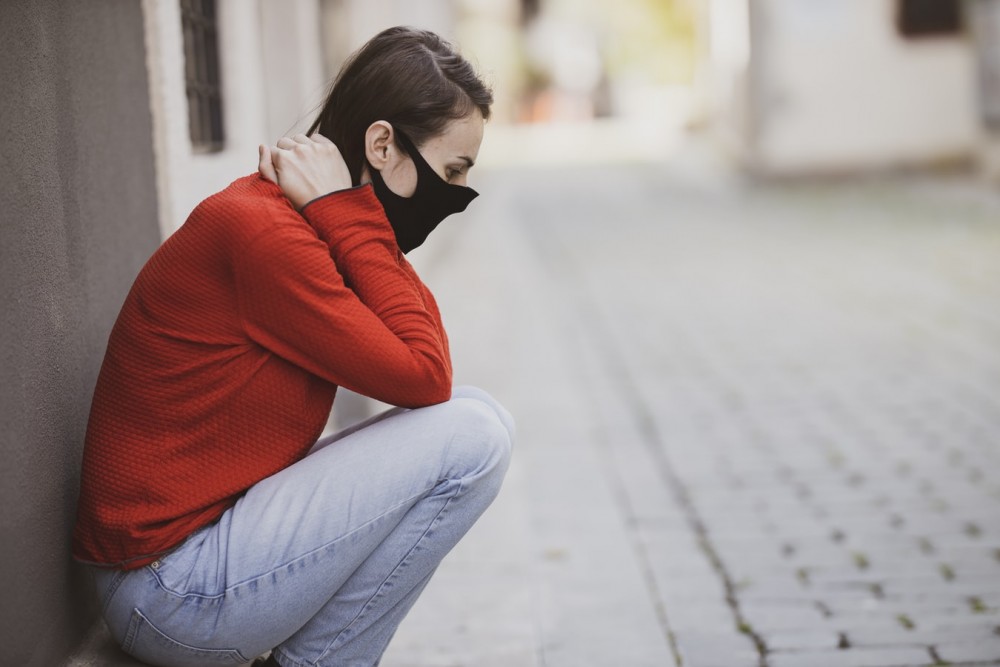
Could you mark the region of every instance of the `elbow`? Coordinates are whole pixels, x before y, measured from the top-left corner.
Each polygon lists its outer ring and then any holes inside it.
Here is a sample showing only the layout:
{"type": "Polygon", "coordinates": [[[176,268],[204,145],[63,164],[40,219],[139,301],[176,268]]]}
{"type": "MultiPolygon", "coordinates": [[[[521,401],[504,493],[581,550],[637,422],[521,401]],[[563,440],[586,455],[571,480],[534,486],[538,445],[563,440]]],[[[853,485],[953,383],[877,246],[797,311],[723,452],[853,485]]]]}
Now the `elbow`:
{"type": "Polygon", "coordinates": [[[442,380],[435,385],[430,393],[431,405],[443,403],[451,399],[452,391],[452,377],[449,371],[442,380]]]}
{"type": "Polygon", "coordinates": [[[401,400],[394,404],[411,409],[431,406],[450,400],[452,392],[452,375],[450,367],[444,367],[414,382],[401,400]]]}
{"type": "Polygon", "coordinates": [[[416,408],[425,407],[446,402],[451,399],[452,389],[452,376],[450,370],[436,376],[428,382],[422,385],[415,396],[412,404],[404,407],[416,408]]]}
{"type": "Polygon", "coordinates": [[[407,359],[407,363],[392,363],[380,364],[376,373],[371,373],[370,369],[360,393],[392,405],[410,409],[425,407],[445,402],[451,398],[452,388],[452,370],[449,358],[438,355],[415,355],[407,359]]]}

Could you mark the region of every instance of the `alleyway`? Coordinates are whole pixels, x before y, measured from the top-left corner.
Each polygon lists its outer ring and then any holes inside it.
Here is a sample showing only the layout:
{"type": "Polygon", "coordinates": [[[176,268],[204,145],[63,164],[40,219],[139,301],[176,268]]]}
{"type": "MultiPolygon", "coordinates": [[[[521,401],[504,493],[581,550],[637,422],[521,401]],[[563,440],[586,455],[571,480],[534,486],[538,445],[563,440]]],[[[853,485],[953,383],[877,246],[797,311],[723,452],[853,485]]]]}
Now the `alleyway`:
{"type": "Polygon", "coordinates": [[[911,177],[842,183],[752,185],[736,179],[697,177],[669,165],[488,171],[474,184],[483,195],[463,218],[450,221],[413,257],[438,296],[451,336],[458,381],[488,388],[514,413],[520,426],[514,465],[500,499],[443,567],[399,633],[383,664],[389,667],[841,667],[1000,664],[1000,197],[965,181],[911,177]]]}

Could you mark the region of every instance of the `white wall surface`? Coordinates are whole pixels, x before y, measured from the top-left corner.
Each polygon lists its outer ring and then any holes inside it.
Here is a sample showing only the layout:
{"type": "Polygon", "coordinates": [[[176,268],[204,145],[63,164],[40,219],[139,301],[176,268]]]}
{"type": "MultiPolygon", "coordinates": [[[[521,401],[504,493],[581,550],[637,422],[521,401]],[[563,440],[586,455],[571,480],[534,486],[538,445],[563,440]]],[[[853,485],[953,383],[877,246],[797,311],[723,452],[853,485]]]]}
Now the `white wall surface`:
{"type": "Polygon", "coordinates": [[[751,86],[754,123],[750,139],[752,164],[765,172],[832,172],[933,162],[973,155],[979,134],[974,55],[970,37],[965,36],[905,39],[896,33],[894,0],[753,0],[751,86]]]}
{"type": "Polygon", "coordinates": [[[177,229],[200,201],[240,177],[256,171],[258,144],[275,142],[280,136],[306,127],[316,106],[321,103],[326,84],[323,73],[317,0],[218,0],[219,36],[225,141],[221,152],[195,154],[190,143],[184,75],[183,38],[178,0],[144,0],[151,105],[153,113],[161,230],[164,238],[177,229]]]}

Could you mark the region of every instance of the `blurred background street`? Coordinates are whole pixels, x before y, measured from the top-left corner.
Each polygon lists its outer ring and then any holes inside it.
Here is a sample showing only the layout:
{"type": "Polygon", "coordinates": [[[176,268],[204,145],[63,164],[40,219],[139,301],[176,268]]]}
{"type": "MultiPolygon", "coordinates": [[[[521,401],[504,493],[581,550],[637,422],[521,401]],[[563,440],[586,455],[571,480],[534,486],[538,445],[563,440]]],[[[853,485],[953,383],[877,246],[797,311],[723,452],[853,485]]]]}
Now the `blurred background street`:
{"type": "MultiPolygon", "coordinates": [[[[13,0],[0,5],[0,37],[12,46],[0,61],[5,129],[0,166],[4,338],[3,451],[12,462],[3,479],[4,666],[85,667],[134,665],[105,636],[85,577],[67,565],[86,413],[111,324],[139,267],[202,199],[257,168],[257,145],[306,129],[347,55],[383,28],[404,23],[437,31],[460,47],[495,89],[496,104],[470,184],[483,194],[465,214],[447,220],[411,258],[438,298],[451,339],[457,382],[482,386],[508,406],[520,425],[514,463],[500,498],[444,564],[389,648],[385,667],[906,667],[1000,665],[1000,0],[144,0],[140,3],[13,0]]],[[[342,428],[381,407],[343,390],[328,428],[342,428]]]]}
{"type": "Polygon", "coordinates": [[[656,164],[500,169],[479,175],[483,196],[464,219],[447,222],[416,259],[441,302],[453,342],[458,380],[488,387],[519,419],[519,437],[513,469],[499,501],[445,563],[391,646],[386,665],[592,666],[641,665],[816,667],[1000,664],[1000,315],[1000,196],[963,176],[887,176],[842,182],[762,183],[707,168],[694,146],[656,164]]]}

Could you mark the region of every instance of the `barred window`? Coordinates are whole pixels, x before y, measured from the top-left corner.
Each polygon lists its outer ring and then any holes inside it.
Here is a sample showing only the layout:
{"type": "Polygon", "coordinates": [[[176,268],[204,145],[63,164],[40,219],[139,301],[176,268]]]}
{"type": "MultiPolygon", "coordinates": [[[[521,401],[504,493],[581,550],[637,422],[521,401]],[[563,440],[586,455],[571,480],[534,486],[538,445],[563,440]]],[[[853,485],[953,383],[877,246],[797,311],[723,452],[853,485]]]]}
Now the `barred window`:
{"type": "Polygon", "coordinates": [[[897,7],[897,28],[900,34],[906,37],[917,37],[949,35],[959,33],[962,29],[961,9],[959,0],[898,0],[897,7]]]}
{"type": "Polygon", "coordinates": [[[216,4],[215,0],[181,0],[181,11],[185,60],[186,91],[188,104],[190,136],[193,148],[199,152],[214,152],[223,149],[224,137],[216,4]]]}

